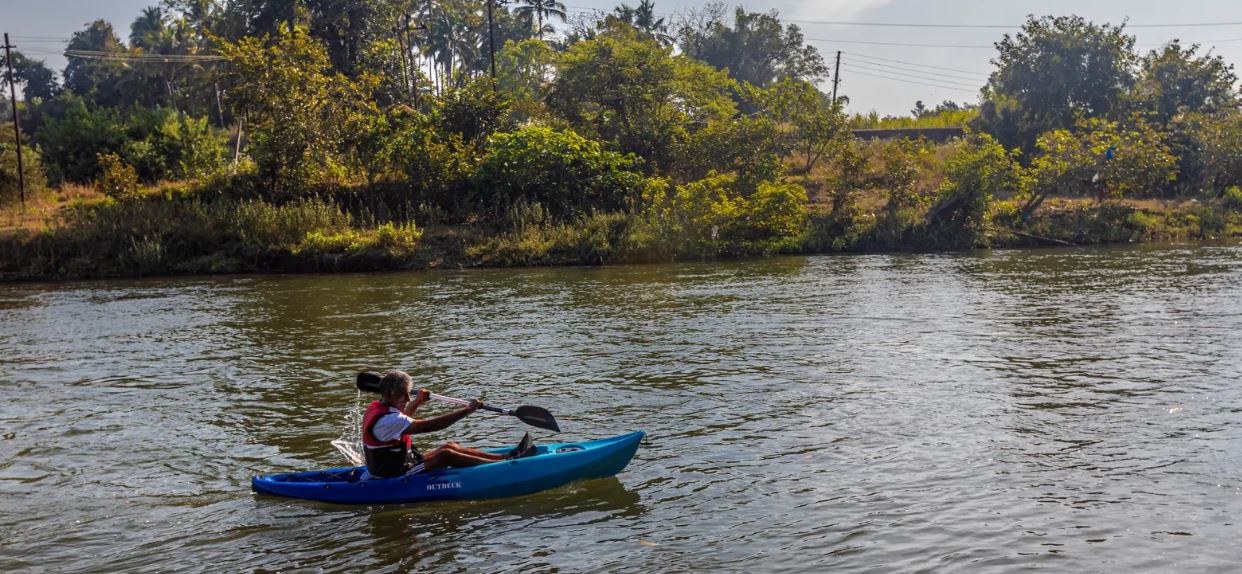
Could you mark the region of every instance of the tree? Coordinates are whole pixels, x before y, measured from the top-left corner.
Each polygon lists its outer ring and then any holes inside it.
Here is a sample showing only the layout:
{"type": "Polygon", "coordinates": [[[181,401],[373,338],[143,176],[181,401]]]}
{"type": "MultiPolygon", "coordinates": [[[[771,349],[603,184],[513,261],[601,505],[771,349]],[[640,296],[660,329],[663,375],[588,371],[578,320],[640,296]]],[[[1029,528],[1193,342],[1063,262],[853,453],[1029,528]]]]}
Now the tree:
{"type": "Polygon", "coordinates": [[[996,45],[998,54],[992,61],[996,67],[985,89],[985,95],[998,106],[1012,105],[1015,124],[1007,128],[996,123],[1002,116],[986,108],[980,116],[984,128],[1001,139],[1003,144],[1032,150],[1037,135],[1050,130],[1072,128],[1078,119],[1089,117],[1108,117],[1123,110],[1124,96],[1135,82],[1133,70],[1137,57],[1133,51],[1134,37],[1125,34],[1124,26],[1096,25],[1077,16],[1035,18],[1031,16],[1017,35],[1006,34],[996,45]]]}
{"type": "Polygon", "coordinates": [[[519,0],[520,6],[513,12],[518,16],[534,24],[533,28],[539,39],[543,40],[545,20],[556,18],[565,23],[566,17],[565,5],[557,0],[519,0]]]}
{"type": "Polygon", "coordinates": [[[730,97],[733,84],[724,73],[682,56],[672,56],[671,49],[643,38],[631,26],[615,26],[594,39],[581,41],[573,45],[563,54],[548,99],[549,107],[578,131],[591,138],[609,142],[625,153],[634,153],[648,160],[650,169],[667,167],[673,159],[673,150],[692,126],[706,126],[710,120],[732,117],[735,107],[730,97]]]}
{"type": "Polygon", "coordinates": [[[112,26],[104,20],[96,20],[87,25],[86,29],[73,33],[67,47],[68,51],[82,51],[94,54],[83,57],[71,57],[64,73],[64,85],[66,89],[98,105],[109,106],[124,105],[133,101],[133,94],[127,90],[126,82],[133,79],[123,63],[106,59],[106,54],[124,54],[127,50],[115,33],[112,26]],[[105,57],[101,58],[98,53],[103,53],[105,57]]]}
{"type": "Polygon", "coordinates": [[[514,113],[524,118],[532,117],[542,112],[545,87],[551,80],[556,54],[547,43],[536,39],[528,39],[518,42],[508,41],[497,55],[498,81],[498,89],[512,98],[514,113]]]}
{"type": "Polygon", "coordinates": [[[805,170],[809,173],[824,156],[847,145],[852,136],[841,101],[832,102],[830,97],[824,94],[808,82],[785,78],[761,95],[765,108],[782,126],[791,148],[802,153],[805,158],[805,170]]]}
{"type": "Polygon", "coordinates": [[[1030,169],[1031,185],[1021,212],[1029,216],[1049,195],[1095,195],[1100,201],[1127,196],[1152,195],[1177,177],[1177,161],[1161,134],[1139,118],[1127,124],[1099,119],[1082,121],[1076,134],[1066,130],[1055,130],[1041,135],[1037,143],[1039,153],[1032,162],[1030,169]]]}
{"type": "Polygon", "coordinates": [[[681,31],[681,50],[688,56],[699,59],[719,69],[727,69],[733,79],[766,88],[779,80],[790,78],[814,82],[825,77],[829,70],[818,50],[806,44],[801,30],[795,25],[783,27],[776,11],[765,13],[749,13],[739,7],[734,14],[734,25],[732,29],[719,20],[701,23],[700,27],[684,26],[681,31]]]}
{"type": "Polygon", "coordinates": [[[340,165],[349,134],[357,133],[350,128],[360,110],[365,112],[366,104],[358,86],[332,69],[326,50],[301,27],[258,38],[250,37],[222,46],[221,52],[230,64],[228,70],[234,85],[229,94],[238,111],[245,114],[252,136],[250,152],[256,161],[261,179],[275,193],[295,192],[324,177],[340,165]]]}
{"type": "MultiPolygon", "coordinates": [[[[60,91],[60,87],[56,82],[54,72],[46,66],[42,60],[35,60],[27,57],[18,51],[12,51],[14,80],[19,84],[24,100],[28,101],[37,100],[49,100],[55,97],[60,91]]],[[[8,74],[0,74],[0,88],[8,89],[8,74]]]]}
{"type": "Polygon", "coordinates": [[[1198,44],[1183,48],[1179,41],[1174,40],[1158,50],[1152,51],[1142,58],[1140,75],[1133,96],[1139,108],[1146,113],[1152,121],[1165,125],[1176,116],[1183,113],[1208,113],[1237,107],[1239,102],[1234,86],[1238,80],[1231,64],[1226,63],[1222,57],[1209,55],[1197,56],[1198,44]]]}
{"type": "Polygon", "coordinates": [[[646,37],[666,46],[672,45],[674,41],[673,37],[669,34],[669,29],[664,18],[656,18],[655,7],[653,0],[642,0],[636,8],[624,3],[614,9],[615,17],[635,28],[646,37]]]}

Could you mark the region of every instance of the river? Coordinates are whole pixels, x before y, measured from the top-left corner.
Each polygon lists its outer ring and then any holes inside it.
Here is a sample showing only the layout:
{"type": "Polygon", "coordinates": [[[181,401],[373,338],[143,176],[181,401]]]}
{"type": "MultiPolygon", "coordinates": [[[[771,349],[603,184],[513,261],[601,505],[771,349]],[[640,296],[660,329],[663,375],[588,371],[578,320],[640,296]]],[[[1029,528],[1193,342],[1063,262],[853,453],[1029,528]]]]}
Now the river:
{"type": "Polygon", "coordinates": [[[0,571],[9,572],[608,572],[1095,571],[1221,572],[1238,568],[1242,496],[1242,246],[1167,245],[955,253],[790,257],[738,262],[343,275],[246,276],[0,285],[0,571]],[[481,412],[419,443],[426,448],[449,438],[480,447],[512,443],[529,428],[540,441],[594,439],[640,429],[650,436],[622,474],[515,499],[350,508],[254,495],[248,488],[252,475],[342,465],[330,441],[347,433],[350,415],[364,400],[351,385],[357,371],[402,368],[434,391],[509,406],[532,403],[555,412],[564,432],[556,435],[481,412]]]}

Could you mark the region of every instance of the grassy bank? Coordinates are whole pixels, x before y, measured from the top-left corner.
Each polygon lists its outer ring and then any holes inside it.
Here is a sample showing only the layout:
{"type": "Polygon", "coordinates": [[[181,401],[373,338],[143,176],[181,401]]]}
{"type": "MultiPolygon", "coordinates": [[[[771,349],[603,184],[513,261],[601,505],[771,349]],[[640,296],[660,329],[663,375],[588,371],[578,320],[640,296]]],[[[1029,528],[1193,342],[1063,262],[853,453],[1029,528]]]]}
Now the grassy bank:
{"type": "Polygon", "coordinates": [[[930,219],[926,208],[902,211],[886,210],[881,199],[862,196],[845,208],[812,203],[809,218],[798,228],[779,236],[752,240],[736,233],[724,240],[652,217],[650,213],[607,212],[582,216],[572,223],[559,223],[533,208],[512,213],[506,225],[421,225],[378,217],[366,207],[344,208],[339,201],[311,198],[278,204],[260,200],[195,197],[166,186],[127,200],[105,198],[85,187],[49,192],[24,210],[9,207],[0,213],[0,277],[7,280],[81,278],[255,272],[332,272],[490,266],[576,265],[659,262],[806,253],[959,249],[1227,238],[1242,236],[1242,202],[1233,196],[1211,201],[1120,200],[1101,203],[1084,199],[1050,199],[1026,219],[1021,217],[1016,201],[991,201],[982,228],[973,231],[930,219]]]}

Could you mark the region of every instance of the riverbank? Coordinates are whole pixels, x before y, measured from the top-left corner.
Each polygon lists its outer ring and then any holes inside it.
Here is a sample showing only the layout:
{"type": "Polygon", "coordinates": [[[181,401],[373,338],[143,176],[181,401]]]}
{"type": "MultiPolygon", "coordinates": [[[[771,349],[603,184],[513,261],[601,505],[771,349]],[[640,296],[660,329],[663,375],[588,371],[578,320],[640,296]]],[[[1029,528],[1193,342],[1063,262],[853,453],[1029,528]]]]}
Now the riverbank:
{"type": "Polygon", "coordinates": [[[55,191],[21,212],[11,208],[0,214],[0,279],[9,281],[203,274],[341,272],[450,268],[617,264],[756,257],[780,254],[925,251],[1182,240],[1212,240],[1242,237],[1242,207],[1230,198],[1208,201],[1117,200],[1103,203],[1079,198],[1050,199],[1024,219],[1016,202],[992,201],[980,229],[968,230],[938,222],[926,213],[895,213],[864,197],[839,213],[826,204],[812,204],[805,224],[773,238],[724,240],[689,235],[644,215],[624,212],[591,214],[568,224],[553,221],[536,209],[519,213],[503,228],[486,224],[417,226],[413,223],[382,222],[372,211],[344,208],[339,201],[310,198],[277,205],[259,200],[179,198],[176,186],[149,190],[144,197],[125,200],[106,199],[85,186],[55,191]]]}

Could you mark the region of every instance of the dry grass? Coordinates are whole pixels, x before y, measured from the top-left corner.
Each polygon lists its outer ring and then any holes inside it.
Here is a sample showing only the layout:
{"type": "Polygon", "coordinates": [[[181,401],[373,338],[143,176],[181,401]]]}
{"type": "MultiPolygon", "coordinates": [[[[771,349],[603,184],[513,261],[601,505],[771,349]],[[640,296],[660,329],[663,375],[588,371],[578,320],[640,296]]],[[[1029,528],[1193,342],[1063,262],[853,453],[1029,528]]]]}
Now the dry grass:
{"type": "Polygon", "coordinates": [[[65,184],[57,188],[50,188],[38,191],[28,196],[25,205],[17,203],[0,208],[0,234],[9,235],[24,232],[34,232],[47,228],[55,223],[59,211],[64,207],[76,201],[94,201],[105,197],[91,185],[65,184]]]}

